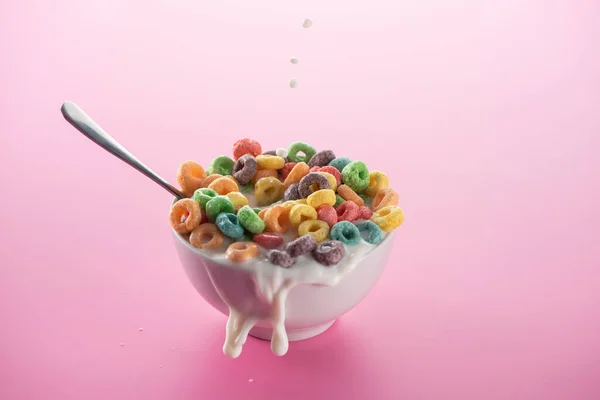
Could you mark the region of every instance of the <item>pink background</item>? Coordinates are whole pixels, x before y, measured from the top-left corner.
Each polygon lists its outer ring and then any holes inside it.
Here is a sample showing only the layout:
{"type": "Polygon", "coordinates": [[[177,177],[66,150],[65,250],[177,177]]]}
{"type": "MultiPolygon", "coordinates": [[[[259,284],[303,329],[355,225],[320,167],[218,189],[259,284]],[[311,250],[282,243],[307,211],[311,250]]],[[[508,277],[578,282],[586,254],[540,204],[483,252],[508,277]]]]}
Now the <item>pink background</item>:
{"type": "Polygon", "coordinates": [[[451,1],[445,0],[299,1],[263,0],[247,1],[3,1],[0,7],[0,171],[2,196],[0,212],[0,399],[9,399],[490,399],[600,399],[600,253],[599,238],[600,58],[600,5],[595,1],[451,1]],[[174,252],[167,223],[168,193],[93,144],[63,121],[59,108],[64,99],[75,101],[126,147],[171,182],[180,161],[190,158],[206,164],[217,154],[228,153],[235,139],[249,135],[271,148],[301,139],[388,172],[408,218],[398,235],[392,261],[371,295],[322,337],[293,344],[287,357],[273,357],[266,342],[251,340],[237,361],[221,355],[225,318],[202,301],[187,280],[174,252]],[[315,21],[311,30],[300,27],[307,15],[315,21]],[[298,89],[287,87],[290,76],[298,79],[298,89]],[[299,65],[288,63],[291,56],[299,57],[299,65]]]}

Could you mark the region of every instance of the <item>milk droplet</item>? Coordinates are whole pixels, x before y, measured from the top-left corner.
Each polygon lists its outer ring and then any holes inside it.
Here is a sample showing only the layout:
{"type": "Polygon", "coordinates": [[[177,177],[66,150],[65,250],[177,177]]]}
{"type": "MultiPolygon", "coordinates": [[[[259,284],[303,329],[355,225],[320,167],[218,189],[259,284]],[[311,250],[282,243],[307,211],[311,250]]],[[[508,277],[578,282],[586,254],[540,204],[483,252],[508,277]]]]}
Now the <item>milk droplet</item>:
{"type": "Polygon", "coordinates": [[[298,64],[298,59],[295,57],[291,57],[290,60],[291,63],[294,64],[298,64]]]}
{"type": "Polygon", "coordinates": [[[253,383],[254,381],[255,380],[250,378],[248,381],[248,382],[253,383]]]}
{"type": "Polygon", "coordinates": [[[276,151],[276,156],[280,157],[285,158],[288,156],[288,151],[285,149],[281,148],[277,148],[276,151]]]}
{"type": "Polygon", "coordinates": [[[297,83],[296,79],[292,78],[291,80],[290,78],[289,84],[290,88],[295,88],[297,87],[297,83]]]}
{"type": "Polygon", "coordinates": [[[121,342],[120,345],[122,348],[124,345],[124,343],[121,342]]]}
{"type": "Polygon", "coordinates": [[[306,18],[303,23],[303,27],[306,28],[310,28],[313,24],[312,20],[310,18],[306,18]]]}
{"type": "Polygon", "coordinates": [[[143,331],[143,328],[139,328],[138,331],[141,331],[139,332],[143,331]]]}
{"type": "Polygon", "coordinates": [[[163,366],[164,365],[159,365],[159,368],[162,368],[163,366]]]}

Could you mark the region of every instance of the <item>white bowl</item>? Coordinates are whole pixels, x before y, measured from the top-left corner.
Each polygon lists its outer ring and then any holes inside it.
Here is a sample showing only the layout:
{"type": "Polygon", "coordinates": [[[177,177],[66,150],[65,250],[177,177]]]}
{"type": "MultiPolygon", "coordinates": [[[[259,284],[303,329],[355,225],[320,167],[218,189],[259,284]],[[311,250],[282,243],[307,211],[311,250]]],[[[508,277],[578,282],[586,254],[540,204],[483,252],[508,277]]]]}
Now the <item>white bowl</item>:
{"type": "MultiPolygon", "coordinates": [[[[341,316],[357,305],[368,293],[379,279],[391,252],[394,234],[391,233],[377,246],[356,263],[335,286],[328,286],[307,284],[295,286],[289,293],[286,304],[285,326],[289,341],[295,341],[311,338],[325,331],[341,316]]],[[[229,308],[223,300],[224,297],[229,304],[234,303],[249,310],[256,302],[257,284],[253,274],[236,265],[213,259],[191,245],[185,238],[173,231],[176,249],[187,276],[200,295],[211,305],[225,315],[229,315],[229,308]]],[[[248,334],[261,339],[270,340],[273,332],[271,321],[260,321],[248,334]]]]}

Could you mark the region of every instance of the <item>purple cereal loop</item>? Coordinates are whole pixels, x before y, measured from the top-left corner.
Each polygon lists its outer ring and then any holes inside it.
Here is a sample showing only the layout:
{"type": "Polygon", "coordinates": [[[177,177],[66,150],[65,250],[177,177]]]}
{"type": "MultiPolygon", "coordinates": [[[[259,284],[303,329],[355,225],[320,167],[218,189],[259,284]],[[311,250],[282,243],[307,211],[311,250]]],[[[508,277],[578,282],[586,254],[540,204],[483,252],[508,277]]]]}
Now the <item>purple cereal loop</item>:
{"type": "Polygon", "coordinates": [[[240,185],[244,185],[248,184],[255,174],[257,169],[257,161],[253,156],[249,154],[245,154],[236,161],[233,167],[233,177],[237,180],[240,185]]]}
{"type": "Polygon", "coordinates": [[[315,249],[312,252],[313,258],[318,262],[323,265],[328,266],[332,266],[337,264],[341,261],[345,254],[345,249],[344,245],[340,241],[334,240],[328,240],[317,245],[315,249]]]}
{"type": "Polygon", "coordinates": [[[315,249],[317,245],[315,238],[311,235],[304,235],[286,244],[285,250],[289,255],[293,257],[297,257],[303,254],[309,253],[315,249]]]}
{"type": "Polygon", "coordinates": [[[283,199],[286,201],[293,200],[297,200],[301,198],[298,190],[299,184],[292,184],[285,190],[283,199]]]}
{"type": "Polygon", "coordinates": [[[317,153],[309,160],[308,164],[310,168],[317,166],[321,167],[327,165],[336,158],[335,153],[331,150],[324,150],[317,153]]]}
{"type": "Polygon", "coordinates": [[[296,259],[289,255],[287,252],[279,250],[271,250],[268,254],[267,259],[273,264],[280,266],[284,268],[289,268],[295,264],[296,259]]]}
{"type": "Polygon", "coordinates": [[[315,172],[311,172],[305,176],[300,180],[298,189],[299,193],[302,198],[307,198],[313,192],[310,187],[315,184],[318,186],[318,190],[326,189],[330,189],[331,187],[327,178],[323,175],[315,172]]]}

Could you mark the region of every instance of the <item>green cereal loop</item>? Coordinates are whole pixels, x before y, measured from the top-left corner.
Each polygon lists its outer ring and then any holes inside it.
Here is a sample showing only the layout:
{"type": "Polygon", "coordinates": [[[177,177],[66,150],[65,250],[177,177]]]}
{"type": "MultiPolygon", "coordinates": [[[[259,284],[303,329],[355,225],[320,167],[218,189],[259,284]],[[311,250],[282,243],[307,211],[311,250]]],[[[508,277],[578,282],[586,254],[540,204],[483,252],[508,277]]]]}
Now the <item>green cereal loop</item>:
{"type": "Polygon", "coordinates": [[[207,188],[200,188],[195,191],[192,197],[193,200],[197,202],[202,210],[205,210],[207,202],[218,195],[218,193],[211,189],[207,188]]]}
{"type": "Polygon", "coordinates": [[[356,245],[362,240],[359,230],[355,225],[348,221],[342,221],[337,223],[332,227],[330,231],[330,235],[331,239],[339,241],[347,245],[356,245]]]}
{"type": "Polygon", "coordinates": [[[338,169],[341,173],[342,171],[346,165],[348,165],[351,161],[349,158],[345,157],[338,157],[331,161],[328,165],[338,169]]]}
{"type": "Polygon", "coordinates": [[[343,198],[338,194],[336,194],[336,201],[334,205],[334,208],[336,208],[340,205],[346,200],[343,198]]]}
{"type": "Polygon", "coordinates": [[[254,189],[254,184],[250,183],[249,183],[245,185],[240,185],[240,192],[243,193],[248,193],[253,191],[254,189]]]}
{"type": "Polygon", "coordinates": [[[361,161],[354,161],[346,165],[342,171],[342,177],[343,183],[348,186],[357,193],[361,192],[369,186],[370,180],[369,172],[365,164],[361,161]]]}
{"type": "Polygon", "coordinates": [[[242,226],[252,233],[260,233],[264,231],[265,227],[264,223],[251,207],[246,205],[238,210],[237,216],[242,226]]]}
{"type": "Polygon", "coordinates": [[[304,162],[308,163],[308,162],[316,153],[316,149],[310,145],[304,142],[294,142],[289,146],[288,153],[288,160],[292,162],[304,162]],[[300,157],[297,152],[302,152],[306,155],[300,157]]]}
{"type": "Polygon", "coordinates": [[[217,196],[208,201],[206,205],[206,215],[210,222],[215,222],[217,216],[221,213],[234,213],[234,205],[228,197],[224,196],[217,196]]]}
{"type": "Polygon", "coordinates": [[[357,225],[359,232],[367,231],[367,236],[363,239],[367,242],[371,244],[378,244],[383,240],[382,234],[382,230],[378,225],[371,221],[366,221],[357,225]]]}
{"type": "Polygon", "coordinates": [[[231,175],[233,170],[234,161],[230,158],[226,156],[219,156],[212,161],[208,168],[207,173],[208,175],[215,174],[219,174],[224,176],[227,175],[231,175]]]}
{"type": "Polygon", "coordinates": [[[371,202],[372,202],[372,197],[368,196],[364,194],[359,194],[359,195],[363,200],[366,206],[370,206],[371,202]]]}

